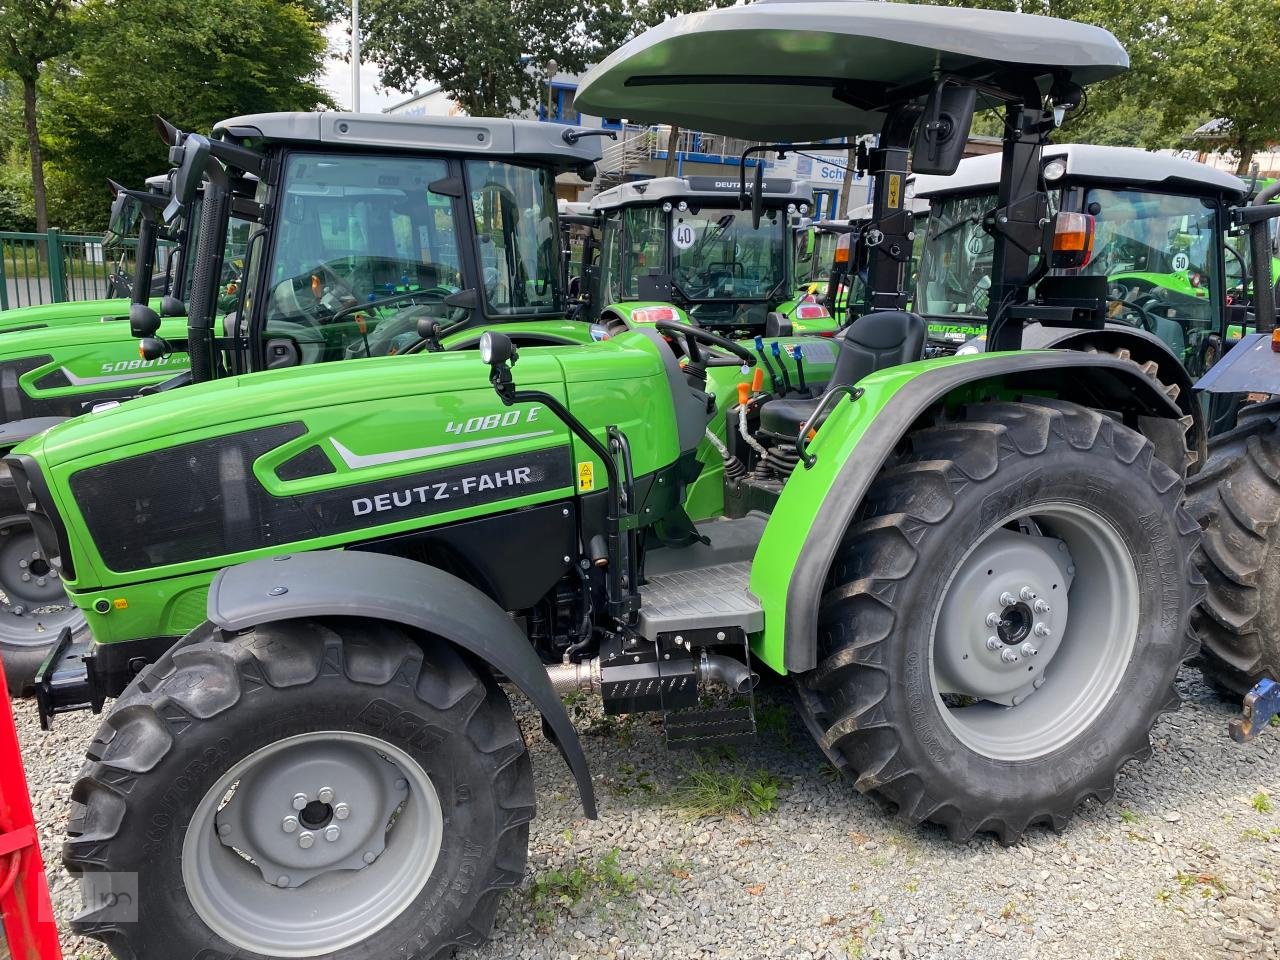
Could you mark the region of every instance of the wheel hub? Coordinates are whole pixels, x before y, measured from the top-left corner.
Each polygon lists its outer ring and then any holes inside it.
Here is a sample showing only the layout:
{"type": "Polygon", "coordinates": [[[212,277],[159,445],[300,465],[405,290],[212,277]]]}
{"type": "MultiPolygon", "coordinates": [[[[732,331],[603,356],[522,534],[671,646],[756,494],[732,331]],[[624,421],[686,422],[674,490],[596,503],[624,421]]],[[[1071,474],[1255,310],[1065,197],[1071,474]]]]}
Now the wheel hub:
{"type": "Polygon", "coordinates": [[[1065,542],[1057,538],[997,529],[968,558],[949,589],[940,614],[934,653],[939,692],[1015,706],[1043,684],[1045,669],[1059,647],[1068,619],[1068,595],[1074,572],[1065,542]]]}
{"type": "Polygon", "coordinates": [[[275,763],[245,772],[229,801],[215,816],[218,841],[252,860],[266,882],[281,888],[295,888],[330,871],[360,870],[376,861],[385,848],[387,828],[394,813],[409,797],[409,784],[395,764],[376,754],[350,744],[316,742],[280,757],[275,763]]]}
{"type": "Polygon", "coordinates": [[[0,528],[0,588],[9,599],[11,613],[23,614],[18,608],[32,609],[65,602],[65,592],[58,574],[41,555],[33,532],[23,517],[22,522],[0,528]]]}

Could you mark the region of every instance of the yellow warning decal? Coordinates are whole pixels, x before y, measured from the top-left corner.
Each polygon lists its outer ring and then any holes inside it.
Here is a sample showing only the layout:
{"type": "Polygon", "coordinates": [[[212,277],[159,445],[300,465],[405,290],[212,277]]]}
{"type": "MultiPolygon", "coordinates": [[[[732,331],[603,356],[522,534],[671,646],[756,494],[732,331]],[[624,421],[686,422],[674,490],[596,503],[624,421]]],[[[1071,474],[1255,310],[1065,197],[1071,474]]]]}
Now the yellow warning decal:
{"type": "Polygon", "coordinates": [[[887,205],[889,208],[896,209],[901,206],[901,174],[890,174],[888,178],[887,205]]]}
{"type": "Polygon", "coordinates": [[[578,488],[580,492],[588,492],[594,490],[594,465],[592,461],[579,462],[577,466],[578,480],[578,488]]]}

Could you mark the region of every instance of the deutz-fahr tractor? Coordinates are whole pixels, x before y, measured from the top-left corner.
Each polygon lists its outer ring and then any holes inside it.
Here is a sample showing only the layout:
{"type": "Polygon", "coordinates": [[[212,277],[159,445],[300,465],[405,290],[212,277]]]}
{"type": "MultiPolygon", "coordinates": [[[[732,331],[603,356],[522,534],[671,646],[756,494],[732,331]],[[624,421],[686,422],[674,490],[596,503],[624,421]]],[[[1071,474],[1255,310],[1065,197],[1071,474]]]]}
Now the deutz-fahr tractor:
{"type": "MultiPolygon", "coordinates": [[[[17,387],[0,398],[9,421],[0,435],[0,451],[64,418],[103,404],[258,369],[387,354],[436,342],[417,331],[421,323],[450,324],[454,339],[475,341],[470,310],[443,302],[459,293],[464,259],[476,260],[476,275],[507,292],[492,310],[526,341],[565,343],[590,339],[587,325],[565,321],[557,283],[546,275],[547,248],[554,245],[554,197],[548,195],[556,171],[592,163],[600,154],[590,131],[556,130],[533,124],[445,119],[415,122],[369,117],[334,119],[331,132],[311,114],[267,117],[263,131],[251,126],[259,117],[228,121],[240,131],[256,130],[255,150],[246,148],[225,133],[212,140],[160,125],[177,165],[172,195],[144,207],[139,249],[152,252],[163,209],[187,237],[177,270],[180,286],[155,305],[137,288],[126,323],[80,324],[72,330],[16,332],[0,341],[0,370],[11,370],[17,387]],[[462,189],[457,164],[480,154],[494,157],[490,181],[472,180],[487,200],[475,227],[454,219],[457,197],[442,192],[462,189]],[[419,155],[390,169],[380,151],[402,135],[416,138],[419,155]]],[[[0,587],[11,602],[0,616],[0,645],[11,690],[29,685],[66,625],[74,642],[86,640],[83,614],[66,601],[60,574],[39,556],[23,506],[11,492],[8,518],[0,521],[0,587]]]]}
{"type": "Polygon", "coordinates": [[[743,185],[733,178],[693,176],[658,178],[621,184],[592,198],[591,209],[600,218],[601,252],[591,295],[597,322],[609,332],[659,320],[686,322],[734,339],[813,333],[834,333],[838,326],[827,308],[810,298],[797,298],[793,238],[797,223],[808,214],[814,198],[808,183],[772,178],[761,182],[762,211],[757,223],[737,202],[743,185]]]}
{"type": "MultiPolygon", "coordinates": [[[[1166,463],[1147,431],[1184,413],[1141,369],[1106,352],[1019,350],[1026,321],[1103,328],[1106,298],[1093,277],[1066,278],[1052,303],[1028,296],[1050,264],[1075,255],[1050,210],[1039,161],[1056,116],[1081,102],[1083,86],[1123,72],[1128,58],[1112,35],[1094,26],[1003,12],[847,2],[763,2],[673,19],[633,40],[587,74],[576,97],[581,109],[756,139],[880,134],[868,275],[873,308],[806,360],[810,396],[769,388],[748,346],[686,323],[640,324],[598,342],[536,347],[490,328],[478,348],[261,372],[150,397],[53,428],[7,458],[48,556],[94,619],[89,669],[121,695],[99,730],[75,789],[65,857],[92,904],[75,925],[122,956],[429,957],[487,935],[502,891],[522,882],[535,801],[530,760],[502,684],[524,692],[569,765],[587,816],[597,815],[590,770],[560,695],[594,691],[610,713],[658,711],[673,747],[742,742],[754,731],[751,692],[757,669],[790,677],[815,739],[861,790],[888,800],[906,823],[937,822],[960,841],[987,830],[1010,842],[1035,823],[1062,827],[1085,797],[1108,798],[1121,765],[1148,754],[1153,720],[1178,704],[1173,677],[1196,646],[1187,621],[1202,586],[1190,559],[1199,528],[1181,508],[1183,450],[1166,463]],[[906,167],[947,175],[959,160],[975,108],[1002,108],[1006,130],[985,354],[924,360],[925,321],[900,309],[909,242],[902,207],[906,167]],[[722,460],[720,486],[694,494],[708,445],[722,460]],[[118,915],[120,885],[136,881],[133,917],[118,915]],[[709,711],[701,699],[720,690],[730,703],[709,711]]],[[[507,161],[478,155],[429,180],[406,168],[417,153],[408,127],[375,168],[423,204],[429,183],[446,187],[460,223],[510,226],[504,257],[525,249],[516,170],[499,176],[501,218],[467,180],[507,161]]],[[[461,263],[482,305],[535,296],[560,276],[555,242],[547,259],[490,280],[484,255],[461,263]]],[[[369,133],[357,117],[312,118],[315,144],[285,153],[307,169],[330,144],[369,133]]],[[[221,128],[250,145],[270,119],[221,128]]],[[[261,276],[249,284],[260,301],[277,285],[261,276]]]]}

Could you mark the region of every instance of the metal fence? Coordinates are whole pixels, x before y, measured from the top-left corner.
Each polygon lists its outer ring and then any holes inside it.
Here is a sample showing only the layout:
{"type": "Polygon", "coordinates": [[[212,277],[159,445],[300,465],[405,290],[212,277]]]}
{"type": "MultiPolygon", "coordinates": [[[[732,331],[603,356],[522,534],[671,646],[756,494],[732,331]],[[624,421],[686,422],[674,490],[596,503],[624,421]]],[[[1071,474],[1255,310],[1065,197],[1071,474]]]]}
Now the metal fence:
{"type": "Polygon", "coordinates": [[[137,241],[131,238],[105,248],[102,235],[67,234],[56,228],[43,232],[20,232],[0,231],[0,310],[42,304],[100,299],[127,295],[134,271],[137,241]]]}

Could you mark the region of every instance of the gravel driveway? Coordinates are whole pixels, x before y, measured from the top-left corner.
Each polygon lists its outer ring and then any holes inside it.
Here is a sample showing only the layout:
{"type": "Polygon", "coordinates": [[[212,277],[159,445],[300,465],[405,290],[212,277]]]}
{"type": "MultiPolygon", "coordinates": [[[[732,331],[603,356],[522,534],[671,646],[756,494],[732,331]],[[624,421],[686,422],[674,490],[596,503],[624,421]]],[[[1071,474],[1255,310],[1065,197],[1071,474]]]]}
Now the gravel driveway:
{"type": "MultiPolygon", "coordinates": [[[[757,750],[709,759],[664,750],[660,728],[647,716],[616,723],[577,706],[598,788],[601,820],[582,820],[564,765],[521,707],[538,781],[539,816],[533,825],[528,877],[501,910],[494,944],[463,955],[477,960],[607,958],[965,958],[1068,958],[1076,960],[1243,957],[1280,958],[1280,732],[1272,729],[1252,745],[1238,747],[1225,734],[1234,705],[1219,699],[1192,667],[1180,677],[1184,708],[1156,725],[1152,760],[1125,770],[1110,804],[1087,803],[1061,836],[1039,828],[1011,849],[987,838],[957,847],[938,829],[903,829],[832,771],[801,728],[782,686],[762,692],[765,729],[757,750]],[[694,814],[694,806],[738,787],[755,814],[694,814]]],[[[85,715],[59,717],[52,735],[41,735],[30,701],[15,709],[59,916],[71,915],[77,888],[59,868],[56,852],[65,823],[69,787],[96,719],[85,715]]],[[[68,936],[63,943],[69,960],[107,958],[98,944],[68,936]]]]}

